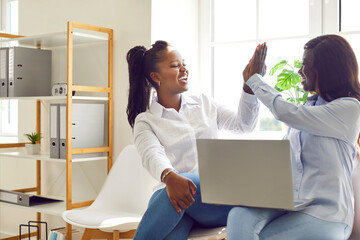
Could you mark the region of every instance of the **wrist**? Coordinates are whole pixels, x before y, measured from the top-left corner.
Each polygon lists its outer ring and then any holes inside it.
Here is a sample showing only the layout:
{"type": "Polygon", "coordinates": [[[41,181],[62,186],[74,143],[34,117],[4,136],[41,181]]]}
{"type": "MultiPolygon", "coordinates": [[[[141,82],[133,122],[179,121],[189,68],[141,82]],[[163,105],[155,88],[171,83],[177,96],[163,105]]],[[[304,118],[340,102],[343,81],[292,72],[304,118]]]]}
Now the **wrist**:
{"type": "Polygon", "coordinates": [[[173,169],[165,169],[162,174],[161,177],[161,182],[164,182],[165,184],[165,179],[169,177],[168,176],[175,172],[173,169]]]}
{"type": "Polygon", "coordinates": [[[245,93],[246,91],[246,93],[254,95],[254,93],[250,87],[245,83],[244,82],[243,89],[245,93]]]}

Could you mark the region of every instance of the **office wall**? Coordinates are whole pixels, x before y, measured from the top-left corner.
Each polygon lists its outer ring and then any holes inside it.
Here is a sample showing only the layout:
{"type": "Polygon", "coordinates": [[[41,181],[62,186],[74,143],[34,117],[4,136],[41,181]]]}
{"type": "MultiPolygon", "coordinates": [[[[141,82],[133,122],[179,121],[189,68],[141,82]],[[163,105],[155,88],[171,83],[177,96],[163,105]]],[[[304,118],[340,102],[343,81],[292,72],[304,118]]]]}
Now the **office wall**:
{"type": "MultiPolygon", "coordinates": [[[[114,29],[114,131],[114,160],[124,146],[133,142],[131,129],[128,124],[125,112],[127,100],[128,82],[127,64],[125,58],[126,52],[135,45],[150,45],[151,39],[151,0],[63,0],[20,0],[19,5],[19,35],[33,35],[67,31],[67,21],[73,21],[106,27],[114,29]]],[[[98,192],[106,175],[105,161],[92,163],[74,165],[74,172],[73,177],[75,182],[73,196],[80,198],[93,198],[98,192]],[[102,169],[99,174],[98,169],[102,169]]],[[[42,177],[44,181],[43,191],[47,193],[64,195],[65,185],[65,177],[64,164],[58,163],[51,164],[43,163],[42,177]]],[[[24,184],[23,179],[15,176],[27,176],[34,171],[34,164],[15,160],[2,165],[2,184],[13,187],[24,184]],[[15,172],[5,171],[5,168],[15,172]]],[[[35,219],[35,214],[30,211],[19,211],[11,207],[0,207],[0,232],[17,233],[19,224],[27,221],[29,217],[35,219]]],[[[29,119],[34,113],[34,107],[28,106],[34,103],[23,103],[19,108],[19,132],[25,132],[32,128],[29,119]]],[[[64,223],[59,217],[45,216],[47,220],[55,227],[64,223]]],[[[44,108],[42,131],[47,135],[47,109],[44,108]]],[[[29,176],[26,180],[26,187],[36,184],[33,176],[29,176]]],[[[79,71],[87,71],[86,64],[77,66],[79,71]]],[[[96,84],[94,78],[87,81],[89,85],[96,84]]],[[[103,65],[98,69],[103,72],[103,65]]],[[[44,143],[48,139],[43,139],[44,143]]]]}
{"type": "Polygon", "coordinates": [[[151,30],[151,39],[153,44],[157,40],[165,40],[175,47],[176,47],[184,59],[189,71],[189,91],[193,93],[199,93],[200,89],[199,82],[199,34],[199,1],[195,0],[152,0],[152,13],[151,17],[152,21],[151,30]]]}
{"type": "MultiPolygon", "coordinates": [[[[168,41],[178,49],[186,60],[190,69],[191,89],[196,91],[197,87],[199,62],[198,57],[198,0],[192,0],[60,0],[19,0],[19,35],[34,35],[66,31],[68,20],[102,26],[114,29],[114,160],[124,146],[133,142],[131,129],[128,124],[125,112],[127,103],[128,81],[127,64],[125,60],[126,52],[135,45],[144,45],[149,48],[156,39],[163,39],[168,41]]],[[[105,169],[104,163],[74,164],[73,174],[74,184],[73,198],[93,198],[98,192],[106,175],[104,170],[99,174],[99,169],[105,169]]],[[[55,195],[64,195],[65,183],[65,171],[63,163],[43,163],[43,191],[55,195]]],[[[19,216],[25,220],[35,216],[31,211],[26,212],[12,208],[6,208],[0,207],[0,231],[16,233],[17,229],[19,216]]],[[[34,172],[34,166],[25,166],[20,159],[10,164],[3,165],[1,178],[14,187],[21,186],[23,181],[11,176],[10,171],[6,171],[6,177],[4,169],[10,167],[17,169],[18,175],[26,175],[30,172],[34,172]],[[21,170],[15,166],[21,164],[25,170],[21,170]]],[[[33,126],[28,118],[35,112],[34,103],[22,103],[19,107],[19,118],[23,120],[19,121],[19,133],[28,132],[33,126]]],[[[64,76],[66,56],[61,49],[57,49],[53,53],[59,56],[59,60],[53,60],[53,81],[65,81],[64,76]]],[[[42,131],[45,135],[43,141],[45,145],[48,140],[48,109],[43,107],[42,131]]],[[[44,219],[51,223],[50,227],[59,227],[65,223],[57,217],[47,215],[44,219]]],[[[98,75],[104,70],[104,63],[98,62],[99,66],[96,70],[98,75]]],[[[86,64],[76,67],[81,72],[87,72],[86,64]]],[[[35,185],[35,178],[28,177],[27,185],[35,185]]],[[[95,80],[88,80],[87,84],[96,85],[95,80]]],[[[83,51],[84,58],[88,60],[87,53],[83,51]]],[[[46,150],[46,145],[41,148],[46,150]]],[[[97,53],[101,56],[101,51],[97,53]]]]}

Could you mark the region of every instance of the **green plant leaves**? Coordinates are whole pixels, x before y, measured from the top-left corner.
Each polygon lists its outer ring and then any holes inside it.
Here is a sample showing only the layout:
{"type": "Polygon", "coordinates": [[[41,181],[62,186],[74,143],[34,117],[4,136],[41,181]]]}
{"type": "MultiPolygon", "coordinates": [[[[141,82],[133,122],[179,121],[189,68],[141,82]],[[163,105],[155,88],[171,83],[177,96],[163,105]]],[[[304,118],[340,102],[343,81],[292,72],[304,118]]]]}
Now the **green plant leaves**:
{"type": "Polygon", "coordinates": [[[302,62],[298,60],[294,60],[294,67],[298,69],[300,69],[302,66],[302,62]]]}
{"type": "Polygon", "coordinates": [[[288,90],[290,89],[299,82],[300,79],[294,71],[286,69],[282,69],[284,70],[277,76],[277,82],[276,86],[281,89],[284,90],[288,90]]]}
{"type": "Polygon", "coordinates": [[[294,66],[291,66],[286,60],[282,60],[274,66],[271,70],[269,74],[271,77],[277,71],[282,69],[281,73],[277,75],[277,82],[274,87],[278,92],[283,92],[289,96],[286,100],[289,102],[292,102],[298,105],[306,102],[306,99],[309,93],[303,91],[301,84],[301,78],[296,69],[300,69],[302,65],[302,62],[298,60],[294,60],[294,66]],[[288,65],[291,69],[283,68],[288,65]]]}
{"type": "Polygon", "coordinates": [[[41,134],[39,133],[33,132],[29,134],[24,134],[32,144],[34,144],[42,138],[41,134]]]}
{"type": "Polygon", "coordinates": [[[269,75],[272,76],[273,76],[273,75],[276,71],[280,70],[286,66],[287,62],[286,60],[282,60],[282,61],[276,64],[270,71],[269,75]]]}

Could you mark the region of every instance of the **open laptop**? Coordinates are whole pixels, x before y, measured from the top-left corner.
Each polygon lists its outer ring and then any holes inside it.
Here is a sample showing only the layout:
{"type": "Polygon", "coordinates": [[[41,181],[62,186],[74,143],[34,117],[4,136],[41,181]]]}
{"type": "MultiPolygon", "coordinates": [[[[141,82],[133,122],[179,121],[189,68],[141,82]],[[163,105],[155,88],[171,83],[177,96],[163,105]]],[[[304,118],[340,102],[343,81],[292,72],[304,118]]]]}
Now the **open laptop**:
{"type": "Polygon", "coordinates": [[[201,192],[202,201],[206,203],[232,205],[241,205],[245,206],[294,210],[304,207],[313,201],[312,199],[306,200],[298,200],[294,201],[293,192],[292,170],[290,150],[290,144],[288,140],[235,140],[213,139],[197,139],[197,144],[199,168],[201,192]]]}

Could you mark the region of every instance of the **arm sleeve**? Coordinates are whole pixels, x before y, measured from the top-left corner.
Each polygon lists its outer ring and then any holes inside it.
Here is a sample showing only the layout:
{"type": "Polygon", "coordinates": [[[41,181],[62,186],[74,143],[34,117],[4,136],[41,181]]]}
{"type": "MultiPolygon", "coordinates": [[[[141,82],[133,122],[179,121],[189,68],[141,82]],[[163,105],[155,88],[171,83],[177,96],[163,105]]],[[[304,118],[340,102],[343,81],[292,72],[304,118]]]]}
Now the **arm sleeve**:
{"type": "Polygon", "coordinates": [[[164,170],[168,168],[174,170],[172,165],[165,152],[164,148],[159,141],[157,137],[153,131],[150,125],[139,115],[140,118],[137,118],[134,127],[134,140],[137,150],[140,155],[142,160],[142,164],[148,171],[157,181],[161,181],[161,175],[164,170]]]}
{"type": "Polygon", "coordinates": [[[297,106],[284,100],[279,92],[264,82],[263,78],[259,74],[255,74],[249,79],[247,83],[261,102],[272,112],[275,118],[283,122],[292,128],[308,132],[318,136],[332,137],[353,142],[353,138],[357,135],[354,131],[354,126],[359,123],[360,104],[355,98],[346,98],[338,99],[326,104],[318,106],[297,106]]]}
{"type": "Polygon", "coordinates": [[[219,104],[217,110],[217,120],[218,128],[221,129],[229,130],[233,131],[237,133],[243,133],[250,132],[256,127],[259,111],[259,103],[255,95],[249,94],[243,91],[240,99],[237,112],[231,110],[225,106],[219,104]]]}

